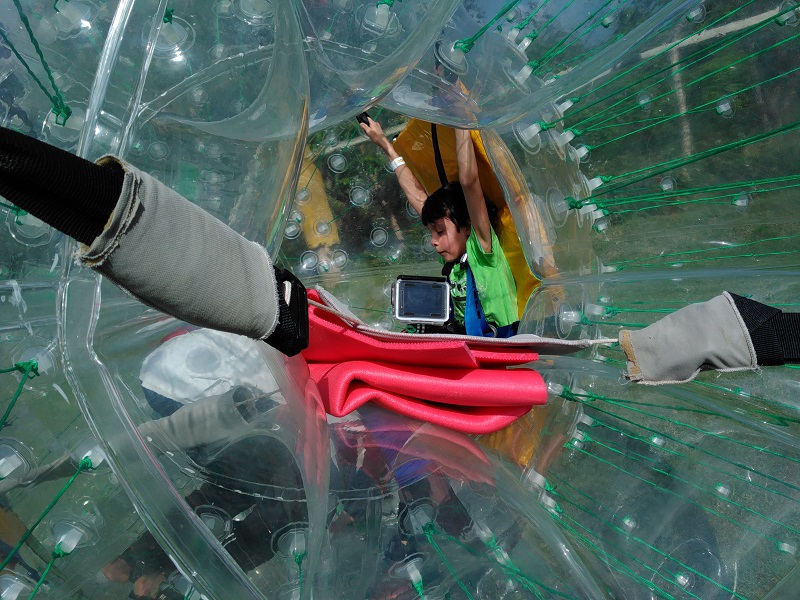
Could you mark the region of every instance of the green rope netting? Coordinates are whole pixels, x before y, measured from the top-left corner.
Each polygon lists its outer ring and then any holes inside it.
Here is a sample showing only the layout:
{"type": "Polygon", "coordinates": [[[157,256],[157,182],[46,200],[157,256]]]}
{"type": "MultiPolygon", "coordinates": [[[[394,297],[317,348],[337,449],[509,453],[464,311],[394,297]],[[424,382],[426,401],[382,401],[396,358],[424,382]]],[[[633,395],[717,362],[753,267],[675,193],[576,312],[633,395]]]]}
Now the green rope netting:
{"type": "MultiPolygon", "coordinates": [[[[40,60],[54,93],[50,93],[3,31],[0,28],[0,37],[25,68],[31,77],[52,103],[52,111],[56,116],[56,124],[64,126],[72,113],[72,109],[67,105],[60,90],[56,84],[53,74],[45,58],[31,27],[28,19],[24,12],[19,0],[13,0],[21,21],[40,60]]],[[[55,11],[59,10],[54,5],[55,11]]]]}
{"type": "Polygon", "coordinates": [[[14,366],[8,369],[0,369],[0,374],[18,371],[22,373],[22,377],[12,398],[3,415],[0,419],[0,429],[2,429],[6,424],[11,412],[22,392],[27,381],[32,378],[39,375],[37,361],[33,360],[15,363],[14,366]]]}
{"type": "Polygon", "coordinates": [[[72,485],[82,472],[93,468],[91,458],[87,456],[80,461],[76,471],[59,491],[40,515],[31,527],[29,527],[17,543],[0,564],[0,573],[8,565],[36,528],[52,510],[60,499],[72,485]]]}

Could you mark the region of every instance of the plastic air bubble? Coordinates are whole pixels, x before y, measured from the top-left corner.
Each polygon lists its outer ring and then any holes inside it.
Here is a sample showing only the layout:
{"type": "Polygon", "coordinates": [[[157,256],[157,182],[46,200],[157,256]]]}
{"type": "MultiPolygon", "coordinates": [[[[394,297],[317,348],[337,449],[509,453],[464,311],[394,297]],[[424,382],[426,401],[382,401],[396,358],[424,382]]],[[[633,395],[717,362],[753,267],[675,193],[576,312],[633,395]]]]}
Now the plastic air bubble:
{"type": "Polygon", "coordinates": [[[603,215],[603,216],[595,216],[594,228],[597,233],[603,233],[608,230],[610,224],[610,220],[607,216],[603,215]]]}
{"type": "Polygon", "coordinates": [[[246,21],[253,22],[270,19],[275,14],[271,0],[239,0],[238,4],[240,12],[244,16],[246,21]]]}
{"type": "MultiPolygon", "coordinates": [[[[335,131],[328,131],[323,139],[323,144],[327,146],[335,146],[339,141],[339,137],[335,131]]],[[[362,130],[359,128],[360,132],[362,130]]]]}
{"type": "Polygon", "coordinates": [[[373,229],[370,235],[370,240],[373,245],[377,247],[383,247],[387,242],[389,237],[388,232],[383,227],[378,227],[373,229]]]}
{"type": "Polygon", "coordinates": [[[559,134],[554,134],[552,137],[553,143],[559,147],[563,147],[572,140],[575,136],[573,132],[569,130],[566,130],[559,134]]]}
{"type": "Polygon", "coordinates": [[[337,249],[333,254],[331,261],[334,267],[338,269],[342,269],[346,265],[348,261],[348,257],[347,253],[343,250],[337,249]]]}
{"type": "Polygon", "coordinates": [[[53,526],[51,533],[56,545],[59,546],[60,550],[67,554],[71,553],[75,548],[87,545],[91,539],[91,535],[83,528],[76,524],[65,521],[60,521],[53,526]]]}
{"type": "Polygon", "coordinates": [[[706,10],[704,5],[700,4],[692,9],[687,13],[686,18],[689,22],[696,23],[700,23],[705,20],[706,14],[706,10]]]}
{"type": "Polygon", "coordinates": [[[721,98],[717,103],[715,107],[715,112],[720,115],[726,118],[732,118],[735,113],[735,108],[733,102],[731,98],[721,98]]]}
{"type": "Polygon", "coordinates": [[[541,149],[541,125],[537,122],[529,125],[521,123],[516,123],[513,127],[513,131],[515,136],[522,146],[524,150],[532,154],[536,154],[541,149]]]}
{"type": "Polygon", "coordinates": [[[21,600],[28,598],[35,586],[35,582],[20,575],[13,575],[9,573],[0,576],[0,600],[21,600]]]}
{"type": "Polygon", "coordinates": [[[512,78],[515,83],[522,86],[532,74],[533,70],[532,66],[526,64],[515,74],[514,74],[512,78]]]}
{"type": "Polygon", "coordinates": [[[732,491],[730,487],[722,483],[718,483],[714,488],[716,492],[722,496],[727,497],[731,495],[732,491]]]}
{"type": "Polygon", "coordinates": [[[295,195],[295,202],[299,205],[305,204],[310,200],[311,196],[311,192],[306,188],[298,189],[295,195]]]}
{"type": "Polygon", "coordinates": [[[459,75],[465,75],[468,71],[468,63],[465,55],[461,50],[454,47],[454,43],[450,42],[443,42],[435,46],[434,53],[437,59],[442,63],[450,70],[459,75]]]}
{"type": "Polygon", "coordinates": [[[20,454],[16,449],[3,443],[0,447],[0,479],[5,479],[13,474],[17,478],[23,477],[30,469],[28,462],[20,454]]]}
{"type": "Polygon", "coordinates": [[[55,21],[58,28],[63,37],[68,37],[77,33],[81,30],[88,30],[92,28],[91,19],[91,6],[81,2],[65,0],[59,0],[53,5],[57,11],[55,21]]]}
{"type": "Polygon", "coordinates": [[[534,38],[530,35],[526,35],[522,40],[517,46],[517,48],[520,52],[524,53],[526,49],[530,46],[534,38]]]}
{"type": "Polygon", "coordinates": [[[557,512],[557,504],[554,498],[546,494],[542,494],[541,501],[545,508],[552,513],[557,512]]]}
{"type": "Polygon", "coordinates": [[[778,542],[777,547],[779,551],[789,554],[793,556],[797,556],[798,548],[797,544],[788,542],[778,542]]]}
{"type": "Polygon", "coordinates": [[[670,176],[666,176],[661,179],[660,183],[660,187],[663,192],[671,192],[675,190],[677,183],[675,179],[670,176]]]}
{"type": "Polygon", "coordinates": [[[797,3],[793,0],[785,0],[781,5],[779,11],[782,14],[776,18],[779,25],[785,25],[796,26],[800,20],[800,8],[797,8],[797,3]],[[794,10],[788,10],[794,6],[794,10]]]}
{"type": "Polygon", "coordinates": [[[422,555],[418,553],[407,558],[401,562],[394,565],[390,568],[390,573],[395,577],[409,580],[412,585],[418,584],[423,580],[420,571],[423,561],[422,555]]]}
{"type": "Polygon", "coordinates": [[[315,252],[311,251],[306,251],[301,255],[300,262],[301,268],[307,271],[315,270],[319,262],[318,256],[315,252]]]}
{"type": "Polygon", "coordinates": [[[301,557],[306,553],[307,547],[307,539],[308,531],[304,523],[290,523],[283,530],[276,533],[277,541],[274,545],[274,549],[276,553],[286,558],[291,558],[293,562],[297,557],[301,557]]]}
{"type": "Polygon", "coordinates": [[[652,108],[652,96],[647,92],[641,92],[637,97],[637,102],[640,108],[648,113],[652,108]]]}
{"type": "Polygon", "coordinates": [[[359,186],[355,186],[350,189],[349,196],[350,201],[353,205],[358,206],[363,206],[369,203],[371,199],[371,195],[368,190],[359,186]]]}
{"type": "Polygon", "coordinates": [[[622,528],[629,533],[635,529],[637,525],[636,521],[629,516],[625,516],[622,521],[622,528]]]}
{"type": "Polygon", "coordinates": [[[385,4],[381,4],[377,6],[373,5],[367,6],[363,19],[363,26],[368,31],[377,34],[381,34],[385,32],[389,25],[391,14],[389,5],[385,4]]]}
{"type": "Polygon", "coordinates": [[[9,212],[6,217],[6,223],[9,231],[14,239],[23,244],[29,247],[41,246],[48,243],[52,238],[54,234],[54,230],[48,225],[29,213],[18,215],[13,212],[9,212]]]}
{"type": "Polygon", "coordinates": [[[741,210],[745,209],[752,203],[753,199],[753,195],[747,192],[742,192],[735,197],[732,201],[732,204],[736,207],[741,210]]]}
{"type": "Polygon", "coordinates": [[[572,330],[574,326],[579,325],[582,321],[582,315],[579,311],[573,310],[567,305],[562,305],[559,311],[558,320],[558,329],[560,334],[567,336],[572,330]]]}
{"type": "Polygon", "coordinates": [[[563,117],[564,113],[571,107],[575,104],[569,98],[561,103],[556,106],[559,115],[563,117]]]}
{"type": "Polygon", "coordinates": [[[40,338],[36,338],[37,344],[29,346],[22,351],[16,362],[26,362],[32,360],[37,362],[38,370],[40,376],[48,374],[55,364],[55,358],[51,344],[48,340],[40,338]]]}
{"type": "MultiPolygon", "coordinates": [[[[182,63],[185,59],[184,53],[193,45],[194,39],[194,31],[190,25],[185,21],[177,17],[173,17],[172,21],[161,25],[160,32],[155,44],[154,55],[163,58],[167,58],[176,63],[182,63]]],[[[148,28],[145,27],[142,34],[145,41],[148,28]]]]}
{"type": "Polygon", "coordinates": [[[588,161],[590,150],[588,146],[584,145],[581,145],[574,149],[574,154],[575,158],[581,162],[585,162],[588,161]]]}
{"type": "Polygon", "coordinates": [[[150,157],[156,160],[162,160],[168,156],[170,152],[169,146],[166,143],[158,141],[160,142],[154,142],[149,145],[147,152],[150,157]]]}
{"type": "Polygon", "coordinates": [[[601,24],[604,28],[608,28],[613,23],[615,19],[614,19],[613,15],[608,15],[601,20],[601,24]]]}
{"type": "Polygon", "coordinates": [[[195,507],[195,512],[215,537],[220,540],[224,540],[231,532],[232,528],[232,521],[229,514],[223,510],[217,507],[209,505],[203,505],[195,507]]]}
{"type": "Polygon", "coordinates": [[[569,204],[561,192],[554,188],[550,188],[547,193],[546,202],[552,218],[556,225],[561,226],[565,223],[569,213],[569,204]]]}
{"type": "Polygon", "coordinates": [[[655,435],[651,437],[650,442],[654,445],[660,447],[661,447],[665,446],[666,442],[664,438],[660,436],[655,435]]]}
{"type": "Polygon", "coordinates": [[[345,169],[347,165],[347,160],[344,155],[337,153],[333,154],[329,157],[327,162],[330,169],[335,173],[342,173],[345,169]]]}
{"type": "Polygon", "coordinates": [[[70,455],[73,462],[77,465],[85,458],[91,459],[91,468],[96,469],[105,461],[106,457],[105,453],[94,439],[88,438],[78,444],[70,455]]]}
{"type": "Polygon", "coordinates": [[[560,384],[554,382],[548,381],[547,384],[547,391],[549,395],[556,396],[560,396],[564,391],[564,386],[560,384]]]}
{"type": "Polygon", "coordinates": [[[70,104],[70,108],[72,109],[72,113],[63,125],[56,122],[58,116],[52,112],[48,113],[45,124],[46,124],[48,135],[55,139],[65,143],[72,143],[77,141],[80,135],[85,122],[85,111],[81,108],[70,104]]]}
{"type": "Polygon", "coordinates": [[[328,221],[322,220],[318,220],[314,225],[314,230],[317,235],[321,237],[327,237],[331,232],[331,225],[328,221]]]}

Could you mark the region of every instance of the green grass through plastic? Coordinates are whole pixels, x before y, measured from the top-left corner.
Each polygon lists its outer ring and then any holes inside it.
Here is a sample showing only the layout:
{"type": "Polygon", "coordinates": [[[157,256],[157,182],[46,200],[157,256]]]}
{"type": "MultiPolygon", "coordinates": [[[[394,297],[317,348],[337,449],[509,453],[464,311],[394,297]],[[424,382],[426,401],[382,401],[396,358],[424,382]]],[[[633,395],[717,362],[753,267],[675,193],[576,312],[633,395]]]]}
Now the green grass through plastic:
{"type": "MultiPolygon", "coordinates": [[[[736,248],[740,248],[768,242],[782,242],[800,238],[800,234],[788,236],[781,236],[770,238],[765,238],[758,240],[727,245],[722,248],[708,248],[688,250],[679,252],[669,253],[664,253],[657,255],[608,263],[608,266],[615,266],[619,270],[627,266],[634,265],[639,267],[646,266],[663,266],[665,263],[643,263],[642,261],[666,258],[675,258],[683,256],[702,254],[710,252],[717,252],[724,249],[736,248]]],[[[674,261],[670,264],[698,262],[709,260],[749,257],[795,253],[796,251],[784,251],[773,253],[749,253],[732,256],[711,257],[698,259],[674,261]]]]}
{"type": "MultiPolygon", "coordinates": [[[[633,535],[616,525],[603,520],[598,515],[581,505],[576,504],[555,490],[551,493],[593,517],[600,522],[650,550],[663,559],[671,560],[684,569],[692,573],[742,600],[748,600],[724,585],[680,561],[638,537],[633,535]]],[[[596,499],[590,497],[562,478],[555,475],[553,476],[557,478],[565,485],[571,488],[591,502],[595,506],[599,506],[596,499]]],[[[676,580],[670,580],[656,570],[633,557],[628,556],[669,583],[676,584],[676,580]]],[[[684,588],[681,592],[697,597],[684,588]]]]}
{"type": "Polygon", "coordinates": [[[608,182],[635,176],[632,180],[612,186],[592,196],[598,197],[671,170],[681,167],[733,150],[742,148],[797,130],[800,126],[800,121],[795,122],[765,133],[755,135],[744,139],[722,145],[681,158],[673,159],[618,175],[602,177],[608,182]]]}
{"type": "MultiPolygon", "coordinates": [[[[582,95],[571,99],[576,103],[582,101],[591,95],[640,68],[670,51],[684,42],[734,15],[741,10],[753,4],[759,0],[749,0],[745,3],[698,30],[670,44],[661,51],[646,59],[638,62],[633,66],[582,95]]],[[[653,73],[588,104],[580,106],[570,112],[570,118],[600,103],[629,88],[634,86],[659,73],[674,67],[675,63],[653,73]]],[[[683,58],[682,60],[690,59],[696,52],[683,58]]],[[[704,49],[697,52],[708,51],[704,49]]],[[[565,117],[557,120],[562,121],[565,117]]]]}
{"type": "MultiPolygon", "coordinates": [[[[635,474],[582,448],[576,448],[577,451],[613,466],[620,471],[643,482],[677,497],[729,522],[777,544],[783,541],[765,534],[761,531],[736,520],[703,504],[699,501],[673,491],[645,478],[635,474]]],[[[669,471],[652,466],[650,468],[655,472],[700,491],[714,499],[738,508],[772,524],[785,529],[794,534],[800,534],[800,530],[775,520],[753,509],[724,496],[718,495],[696,484],[677,476],[669,471]]],[[[644,457],[636,453],[630,454],[615,447],[604,443],[587,435],[587,443],[604,448],[613,454],[617,454],[629,459],[642,462],[644,457]]],[[[650,462],[656,463],[651,458],[650,462]]]]}
{"type": "Polygon", "coordinates": [[[601,19],[597,21],[589,27],[567,45],[559,50],[557,49],[564,43],[582,27],[597,15],[614,0],[607,0],[598,10],[591,14],[568,34],[562,38],[563,39],[543,54],[541,58],[537,61],[538,65],[537,69],[534,73],[540,68],[544,66],[547,62],[565,51],[576,42],[602,24],[605,19],[629,0],[623,0],[601,19]]]}
{"type": "MultiPolygon", "coordinates": [[[[795,491],[800,491],[800,487],[791,483],[768,474],[760,470],[761,469],[753,464],[747,464],[735,461],[726,456],[712,452],[660,430],[649,427],[639,422],[624,417],[616,413],[601,408],[595,403],[591,403],[591,409],[607,415],[625,423],[659,436],[707,455],[738,468],[748,471],[765,479],[774,483],[779,484],[795,491]]],[[[661,417],[657,417],[671,423],[678,424],[680,422],[661,417]]],[[[744,444],[748,447],[760,451],[759,447],[744,444]]],[[[639,413],[650,414],[645,411],[634,411],[639,413]]],[[[580,400],[576,396],[576,402],[580,400]]],[[[623,405],[622,408],[630,408],[623,405]]]]}
{"type": "Polygon", "coordinates": [[[593,426],[598,426],[628,438],[645,444],[660,452],[675,456],[685,465],[690,463],[710,469],[717,477],[721,475],[739,481],[746,487],[755,488],[759,491],[785,499],[796,504],[800,504],[800,499],[781,492],[770,486],[762,485],[748,478],[739,475],[693,457],[689,454],[670,449],[654,442],[652,438],[641,437],[615,426],[597,417],[593,416],[595,422],[593,426]]]}

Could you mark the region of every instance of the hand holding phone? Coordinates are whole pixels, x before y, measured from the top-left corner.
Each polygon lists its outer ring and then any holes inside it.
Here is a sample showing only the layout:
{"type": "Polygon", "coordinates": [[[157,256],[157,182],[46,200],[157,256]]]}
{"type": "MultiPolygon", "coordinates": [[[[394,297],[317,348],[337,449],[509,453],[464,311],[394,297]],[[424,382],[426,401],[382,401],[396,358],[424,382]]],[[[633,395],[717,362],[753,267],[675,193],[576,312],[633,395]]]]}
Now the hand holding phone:
{"type": "Polygon", "coordinates": [[[367,112],[363,112],[356,117],[359,123],[361,123],[368,126],[369,124],[369,116],[367,112]]]}

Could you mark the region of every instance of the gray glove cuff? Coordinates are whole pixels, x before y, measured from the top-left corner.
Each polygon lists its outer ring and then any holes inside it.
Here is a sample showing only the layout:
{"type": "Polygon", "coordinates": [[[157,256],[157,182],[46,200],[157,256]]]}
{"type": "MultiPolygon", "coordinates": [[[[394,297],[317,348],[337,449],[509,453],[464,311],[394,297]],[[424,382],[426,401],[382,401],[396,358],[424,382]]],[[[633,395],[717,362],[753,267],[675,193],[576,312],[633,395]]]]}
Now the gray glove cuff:
{"type": "Polygon", "coordinates": [[[627,379],[646,384],[682,383],[692,380],[702,369],[715,369],[721,371],[753,370],[757,368],[757,358],[748,330],[731,295],[726,292],[706,302],[689,305],[639,331],[622,330],[619,335],[619,342],[627,358],[627,379]]]}
{"type": "Polygon", "coordinates": [[[236,406],[234,396],[239,388],[234,388],[220,395],[204,398],[182,406],[170,416],[142,423],[138,428],[140,434],[146,439],[150,438],[163,447],[167,439],[180,449],[187,449],[237,438],[248,430],[248,425],[241,412],[236,406]]]}
{"type": "Polygon", "coordinates": [[[246,239],[154,178],[118,158],[107,156],[98,160],[98,165],[108,161],[118,162],[125,171],[122,192],[105,230],[88,248],[83,247],[76,257],[81,263],[99,272],[145,304],[192,324],[261,339],[270,335],[278,324],[278,303],[276,279],[272,263],[264,248],[246,239]]]}

